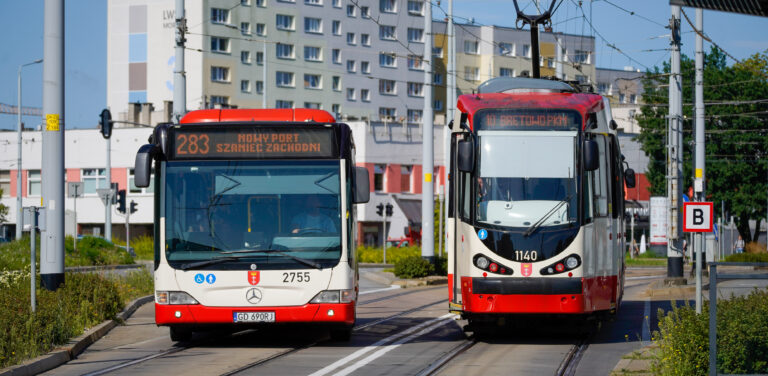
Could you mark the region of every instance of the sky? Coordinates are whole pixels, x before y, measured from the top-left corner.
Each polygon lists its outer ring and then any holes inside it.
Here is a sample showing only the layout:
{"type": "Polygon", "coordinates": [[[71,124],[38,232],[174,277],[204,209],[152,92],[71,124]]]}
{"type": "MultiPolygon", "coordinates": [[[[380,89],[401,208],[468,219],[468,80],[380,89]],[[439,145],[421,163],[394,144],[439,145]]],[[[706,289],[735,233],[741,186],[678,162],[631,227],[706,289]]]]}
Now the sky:
{"type": "MultiPolygon", "coordinates": [[[[644,70],[658,66],[669,59],[669,42],[667,25],[670,17],[669,2],[662,0],[635,1],[623,0],[563,0],[553,17],[553,31],[579,35],[594,35],[596,39],[596,65],[602,68],[624,69],[625,65],[644,70]],[[615,45],[623,54],[607,45],[615,45]]],[[[98,121],[98,115],[106,105],[106,0],[70,0],[65,2],[65,122],[67,128],[96,128],[98,121]]],[[[17,74],[19,66],[43,57],[43,0],[0,0],[0,35],[5,35],[0,56],[0,104],[17,105],[17,74]]],[[[744,59],[755,53],[768,51],[768,18],[704,10],[704,32],[723,49],[738,59],[744,59]]],[[[457,22],[514,27],[515,10],[512,0],[454,0],[454,11],[457,22]]],[[[42,107],[42,63],[23,68],[23,91],[22,106],[42,107]]],[[[689,56],[694,57],[695,33],[682,17],[682,52],[689,56]]],[[[16,130],[16,115],[0,114],[0,130],[16,130]]],[[[433,19],[445,18],[443,10],[447,10],[448,0],[433,0],[433,19]]],[[[538,13],[532,0],[519,0],[520,7],[528,14],[538,13]]],[[[41,118],[33,116],[21,119],[29,127],[39,125],[41,118]]],[[[691,21],[695,23],[695,9],[684,8],[691,21]]],[[[550,0],[539,0],[542,6],[549,5],[550,0]]],[[[710,49],[710,43],[704,42],[705,51],[710,49]]],[[[241,0],[230,0],[235,4],[241,0]]]]}

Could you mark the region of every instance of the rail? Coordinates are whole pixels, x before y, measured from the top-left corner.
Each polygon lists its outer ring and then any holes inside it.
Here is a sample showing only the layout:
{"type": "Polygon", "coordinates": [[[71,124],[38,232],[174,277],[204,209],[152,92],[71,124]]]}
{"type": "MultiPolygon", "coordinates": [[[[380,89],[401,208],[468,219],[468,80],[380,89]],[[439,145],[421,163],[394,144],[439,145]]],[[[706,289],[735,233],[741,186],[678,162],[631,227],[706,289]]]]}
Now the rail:
{"type": "Polygon", "coordinates": [[[717,362],[716,358],[717,348],[716,340],[717,336],[716,318],[717,312],[717,284],[719,281],[753,279],[768,279],[768,273],[742,274],[717,274],[717,266],[741,266],[768,267],[768,263],[729,262],[714,262],[708,264],[710,269],[709,276],[709,373],[712,376],[717,376],[717,362]]]}

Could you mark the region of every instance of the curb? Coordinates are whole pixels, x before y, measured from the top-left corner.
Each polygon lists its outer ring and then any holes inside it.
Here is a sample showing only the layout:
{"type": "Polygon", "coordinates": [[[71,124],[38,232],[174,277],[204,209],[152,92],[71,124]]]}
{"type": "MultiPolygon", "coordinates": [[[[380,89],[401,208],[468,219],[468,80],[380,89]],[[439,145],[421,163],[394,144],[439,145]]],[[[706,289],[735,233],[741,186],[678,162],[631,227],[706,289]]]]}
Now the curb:
{"type": "Polygon", "coordinates": [[[147,295],[136,299],[129,303],[123,311],[116,315],[115,319],[105,321],[88,330],[83,334],[70,340],[67,344],[48,353],[27,361],[19,365],[13,366],[0,370],[0,376],[20,376],[35,375],[55,368],[75,358],[89,346],[94,343],[109,332],[110,330],[129,317],[141,306],[152,301],[154,297],[153,295],[147,295]]]}
{"type": "Polygon", "coordinates": [[[392,273],[376,272],[365,272],[361,273],[361,277],[382,284],[387,285],[391,285],[397,280],[392,273]]]}
{"type": "Polygon", "coordinates": [[[394,268],[394,264],[373,263],[358,263],[358,267],[361,268],[394,268]]]}
{"type": "Polygon", "coordinates": [[[441,285],[447,285],[447,277],[439,276],[431,276],[418,279],[398,280],[393,282],[392,284],[402,286],[403,288],[424,286],[441,285]]]}

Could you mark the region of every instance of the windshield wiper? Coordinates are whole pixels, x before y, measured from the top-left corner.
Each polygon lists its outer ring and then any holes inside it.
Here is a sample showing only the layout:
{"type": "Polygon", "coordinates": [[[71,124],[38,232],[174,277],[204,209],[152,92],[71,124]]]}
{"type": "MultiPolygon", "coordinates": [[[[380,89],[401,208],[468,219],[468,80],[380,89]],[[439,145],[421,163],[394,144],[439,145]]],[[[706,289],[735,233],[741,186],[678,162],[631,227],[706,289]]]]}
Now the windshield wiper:
{"type": "Polygon", "coordinates": [[[566,204],[570,201],[571,195],[567,195],[565,199],[561,201],[556,205],[548,212],[528,228],[523,234],[524,237],[527,237],[533,233],[537,229],[552,215],[561,207],[566,204]]]}
{"type": "MultiPolygon", "coordinates": [[[[278,250],[271,249],[265,250],[258,249],[250,250],[247,249],[245,250],[230,251],[220,252],[223,254],[253,253],[275,253],[292,259],[298,262],[311,267],[321,270],[324,268],[321,265],[313,261],[295,256],[285,252],[278,250]]],[[[228,256],[231,257],[245,257],[243,256],[228,256]]]]}

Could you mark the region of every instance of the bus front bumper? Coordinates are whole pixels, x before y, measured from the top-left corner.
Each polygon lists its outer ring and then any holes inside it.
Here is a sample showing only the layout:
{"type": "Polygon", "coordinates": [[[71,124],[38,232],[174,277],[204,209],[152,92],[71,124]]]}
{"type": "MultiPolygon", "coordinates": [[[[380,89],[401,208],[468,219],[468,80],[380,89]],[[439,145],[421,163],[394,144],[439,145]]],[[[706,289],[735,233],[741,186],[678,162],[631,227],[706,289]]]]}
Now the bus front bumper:
{"type": "Polygon", "coordinates": [[[234,314],[245,312],[274,312],[274,322],[268,322],[264,324],[279,323],[332,323],[353,325],[355,318],[355,302],[350,303],[320,304],[307,304],[300,306],[262,307],[211,307],[198,304],[194,305],[177,305],[155,304],[156,325],[195,324],[235,324],[234,314]]]}

